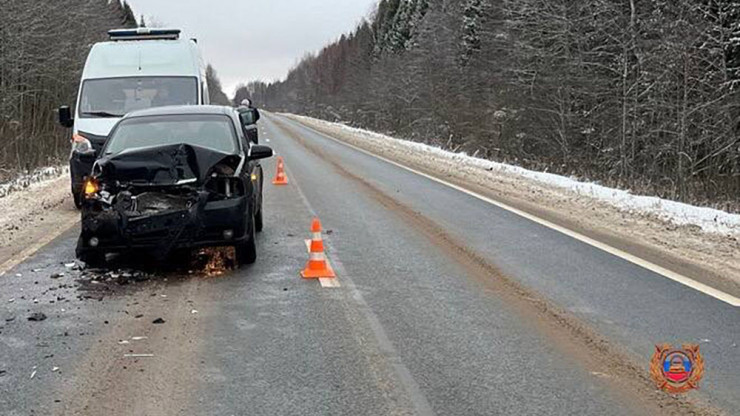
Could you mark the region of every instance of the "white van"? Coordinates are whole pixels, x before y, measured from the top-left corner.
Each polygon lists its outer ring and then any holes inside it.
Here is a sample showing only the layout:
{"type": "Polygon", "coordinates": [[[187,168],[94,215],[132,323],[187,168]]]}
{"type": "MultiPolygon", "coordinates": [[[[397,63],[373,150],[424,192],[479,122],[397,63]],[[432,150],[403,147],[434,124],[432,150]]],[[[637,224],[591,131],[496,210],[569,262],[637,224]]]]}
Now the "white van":
{"type": "Polygon", "coordinates": [[[88,175],[113,126],[128,112],[154,107],[174,105],[206,105],[210,103],[206,78],[206,69],[195,40],[180,40],[180,30],[139,28],[108,31],[110,41],[95,44],[89,53],[82,75],[74,115],[68,106],[59,107],[59,121],[64,126],[73,128],[70,168],[72,180],[72,192],[78,207],[84,178],[88,175]]]}

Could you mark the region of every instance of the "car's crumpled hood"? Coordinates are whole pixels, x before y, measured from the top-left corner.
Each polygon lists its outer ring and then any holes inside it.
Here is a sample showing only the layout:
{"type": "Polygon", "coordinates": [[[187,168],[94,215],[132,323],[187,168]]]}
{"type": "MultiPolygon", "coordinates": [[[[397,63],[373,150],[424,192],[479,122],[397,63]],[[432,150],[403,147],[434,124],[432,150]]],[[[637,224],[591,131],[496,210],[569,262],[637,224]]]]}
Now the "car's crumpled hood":
{"type": "Polygon", "coordinates": [[[121,183],[137,183],[166,186],[186,182],[191,183],[194,178],[196,183],[202,184],[215,165],[223,162],[235,169],[241,160],[240,156],[198,146],[183,144],[169,145],[125,150],[115,155],[104,157],[97,161],[93,171],[96,177],[104,181],[117,181],[121,183]]]}

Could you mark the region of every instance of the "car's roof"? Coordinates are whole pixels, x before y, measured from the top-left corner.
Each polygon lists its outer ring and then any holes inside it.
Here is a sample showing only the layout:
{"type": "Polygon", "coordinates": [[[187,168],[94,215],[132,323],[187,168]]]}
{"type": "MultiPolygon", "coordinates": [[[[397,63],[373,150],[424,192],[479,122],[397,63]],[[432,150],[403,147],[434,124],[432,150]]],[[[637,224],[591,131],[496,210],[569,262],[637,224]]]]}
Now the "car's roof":
{"type": "Polygon", "coordinates": [[[158,107],[134,111],[129,113],[124,116],[124,119],[149,116],[178,115],[223,115],[234,116],[234,111],[233,107],[209,105],[182,105],[180,106],[174,106],[158,107]]]}

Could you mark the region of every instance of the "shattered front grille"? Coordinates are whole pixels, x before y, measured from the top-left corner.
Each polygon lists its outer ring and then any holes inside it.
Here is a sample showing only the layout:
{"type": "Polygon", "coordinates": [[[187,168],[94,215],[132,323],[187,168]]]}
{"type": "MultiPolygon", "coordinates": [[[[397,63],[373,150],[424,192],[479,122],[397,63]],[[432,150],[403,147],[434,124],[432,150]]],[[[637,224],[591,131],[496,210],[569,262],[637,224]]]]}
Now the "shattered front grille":
{"type": "Polygon", "coordinates": [[[137,216],[141,216],[161,214],[174,211],[181,211],[189,209],[193,205],[191,198],[187,196],[174,195],[158,192],[147,192],[139,195],[134,198],[133,210],[129,215],[137,216]]]}

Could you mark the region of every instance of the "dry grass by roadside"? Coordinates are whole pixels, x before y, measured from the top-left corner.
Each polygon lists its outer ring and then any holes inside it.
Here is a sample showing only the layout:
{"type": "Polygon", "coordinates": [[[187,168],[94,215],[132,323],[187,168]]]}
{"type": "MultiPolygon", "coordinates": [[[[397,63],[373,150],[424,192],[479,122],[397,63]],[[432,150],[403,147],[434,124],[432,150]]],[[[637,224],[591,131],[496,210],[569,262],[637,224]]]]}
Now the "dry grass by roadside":
{"type": "Polygon", "coordinates": [[[604,201],[519,176],[467,165],[459,160],[432,154],[420,154],[402,141],[355,133],[346,129],[342,125],[286,114],[290,118],[323,133],[376,154],[488,196],[545,219],[682,274],[736,296],[740,295],[740,235],[708,233],[695,226],[677,226],[655,216],[637,212],[628,212],[604,201]]]}

